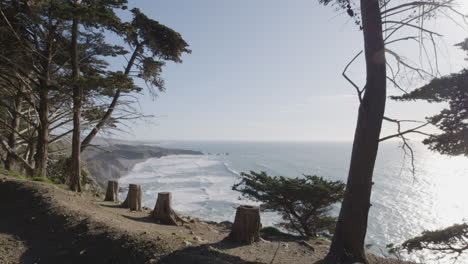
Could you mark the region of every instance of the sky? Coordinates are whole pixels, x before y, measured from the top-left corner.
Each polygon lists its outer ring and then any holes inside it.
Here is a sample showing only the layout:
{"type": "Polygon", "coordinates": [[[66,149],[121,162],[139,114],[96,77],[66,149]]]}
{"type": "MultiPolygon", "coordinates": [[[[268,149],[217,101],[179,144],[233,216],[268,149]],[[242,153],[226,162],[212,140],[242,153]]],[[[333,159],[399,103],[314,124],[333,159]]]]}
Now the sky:
{"type": "MultiPolygon", "coordinates": [[[[131,140],[235,140],[296,141],[349,141],[353,139],[358,107],[358,102],[354,88],[342,78],[341,71],[363,46],[362,32],[346,14],[329,6],[323,7],[313,0],[236,0],[129,0],[129,6],[139,8],[150,17],[178,31],[189,44],[193,54],[184,55],[182,64],[168,63],[163,72],[167,91],[161,94],[154,100],[146,93],[138,97],[142,112],[155,118],[129,122],[123,132],[119,132],[113,136],[131,140]]],[[[440,52],[439,67],[442,74],[458,71],[465,66],[464,54],[452,46],[468,36],[468,31],[450,20],[441,18],[430,26],[445,36],[439,44],[440,52]]],[[[393,118],[406,119],[421,119],[435,113],[441,107],[424,103],[402,103],[388,102],[386,115],[393,118]]],[[[418,61],[419,47],[404,43],[390,48],[408,58],[418,61]]],[[[362,60],[358,60],[349,71],[350,76],[360,85],[364,84],[365,76],[362,60]]],[[[382,135],[396,133],[394,125],[384,125],[382,135]]],[[[414,87],[423,82],[412,81],[405,88],[414,87]]],[[[468,14],[466,3],[459,9],[468,14]]],[[[122,58],[113,63],[117,65],[126,61],[122,58]]],[[[389,94],[398,94],[395,89],[389,88],[389,94]]]]}

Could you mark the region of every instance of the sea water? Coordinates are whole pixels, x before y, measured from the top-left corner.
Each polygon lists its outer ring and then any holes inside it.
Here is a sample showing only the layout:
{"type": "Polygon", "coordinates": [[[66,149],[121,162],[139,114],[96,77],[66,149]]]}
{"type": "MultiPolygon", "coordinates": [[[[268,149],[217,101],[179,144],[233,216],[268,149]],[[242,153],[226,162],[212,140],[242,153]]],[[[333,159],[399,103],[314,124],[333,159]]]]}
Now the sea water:
{"type": "MultiPolygon", "coordinates": [[[[238,192],[232,191],[232,185],[239,182],[239,172],[264,171],[273,176],[300,177],[305,174],[322,176],[327,179],[346,181],[349,166],[352,144],[339,142],[238,142],[167,141],[155,144],[162,147],[187,149],[203,151],[204,155],[177,155],[150,159],[137,165],[124,177],[119,180],[122,185],[130,183],[141,184],[143,189],[143,205],[152,208],[154,207],[158,191],[172,191],[174,209],[178,212],[211,221],[233,221],[236,207],[240,204],[259,204],[240,197],[238,192]]],[[[430,151],[422,144],[413,144],[415,173],[410,156],[406,155],[398,142],[388,142],[380,146],[374,174],[374,182],[366,242],[373,253],[384,254],[386,244],[399,243],[424,231],[448,226],[468,219],[467,187],[468,183],[468,158],[443,156],[430,151]]],[[[279,214],[266,212],[261,215],[263,226],[273,226],[281,221],[279,214]]],[[[332,214],[337,215],[339,211],[339,205],[332,209],[332,214]]],[[[122,199],[125,194],[121,193],[122,199]]]]}

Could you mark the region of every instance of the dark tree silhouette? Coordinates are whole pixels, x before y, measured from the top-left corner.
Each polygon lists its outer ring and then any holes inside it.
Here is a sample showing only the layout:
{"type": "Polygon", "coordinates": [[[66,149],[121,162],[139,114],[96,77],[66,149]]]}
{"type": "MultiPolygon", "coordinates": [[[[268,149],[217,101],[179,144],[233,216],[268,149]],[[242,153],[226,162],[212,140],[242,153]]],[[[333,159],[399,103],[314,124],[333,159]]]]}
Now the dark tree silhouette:
{"type": "Polygon", "coordinates": [[[373,172],[378,150],[379,142],[391,138],[398,137],[403,140],[404,146],[408,146],[406,139],[403,135],[408,132],[399,130],[401,121],[384,116],[387,90],[387,79],[399,89],[401,89],[396,80],[396,74],[386,58],[386,52],[396,61],[398,68],[403,67],[411,70],[420,76],[429,74],[421,68],[411,65],[395,52],[387,48],[388,45],[398,42],[418,39],[425,49],[424,39],[430,39],[435,46],[434,37],[440,35],[425,28],[424,23],[419,23],[426,19],[436,17],[438,9],[442,7],[454,11],[451,5],[454,0],[426,1],[406,1],[360,0],[358,5],[351,0],[318,0],[323,4],[333,4],[346,11],[348,15],[352,17],[363,33],[364,39],[364,48],[345,68],[343,75],[348,82],[356,89],[360,104],[352,151],[351,161],[346,189],[330,250],[323,263],[368,263],[364,247],[367,228],[368,215],[371,205],[370,201],[373,182],[373,172]],[[346,70],[362,52],[365,56],[366,74],[366,83],[362,89],[347,76],[346,70]],[[380,138],[381,127],[384,120],[398,124],[398,134],[380,138]],[[400,36],[393,38],[402,28],[417,30],[420,38],[409,35],[400,36]],[[387,67],[390,68],[391,76],[387,76],[387,67]],[[385,30],[382,25],[386,25],[385,30]]]}
{"type": "MultiPolygon", "coordinates": [[[[468,156],[468,69],[465,69],[460,72],[439,78],[433,79],[430,83],[401,96],[394,96],[392,99],[403,101],[422,100],[432,103],[447,103],[448,107],[444,108],[441,112],[431,117],[427,117],[427,121],[431,124],[440,129],[441,133],[428,135],[423,141],[424,144],[428,145],[431,150],[448,155],[463,155],[468,156]]],[[[468,38],[463,42],[456,45],[468,52],[468,38]]]]}

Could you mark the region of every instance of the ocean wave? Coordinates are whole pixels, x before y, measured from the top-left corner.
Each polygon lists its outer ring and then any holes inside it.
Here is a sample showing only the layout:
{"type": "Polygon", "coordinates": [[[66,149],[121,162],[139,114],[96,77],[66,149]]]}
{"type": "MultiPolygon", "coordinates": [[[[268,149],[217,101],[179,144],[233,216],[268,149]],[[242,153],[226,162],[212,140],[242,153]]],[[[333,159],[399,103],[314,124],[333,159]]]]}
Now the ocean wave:
{"type": "Polygon", "coordinates": [[[234,176],[240,176],[240,173],[230,167],[226,162],[222,162],[222,163],[226,170],[228,172],[234,176]]]}

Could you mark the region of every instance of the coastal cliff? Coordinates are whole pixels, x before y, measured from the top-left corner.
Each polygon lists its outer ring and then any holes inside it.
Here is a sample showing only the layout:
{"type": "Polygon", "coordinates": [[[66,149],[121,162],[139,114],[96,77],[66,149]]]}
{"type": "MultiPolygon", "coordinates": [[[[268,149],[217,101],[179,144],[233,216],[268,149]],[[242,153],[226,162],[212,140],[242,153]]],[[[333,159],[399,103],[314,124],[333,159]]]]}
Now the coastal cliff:
{"type": "Polygon", "coordinates": [[[120,178],[127,174],[136,164],[144,161],[150,158],[158,158],[170,155],[202,155],[202,152],[189,150],[164,148],[156,146],[144,145],[114,144],[98,148],[91,148],[84,153],[84,159],[90,174],[90,181],[99,188],[105,188],[108,180],[115,180],[120,178]]]}

